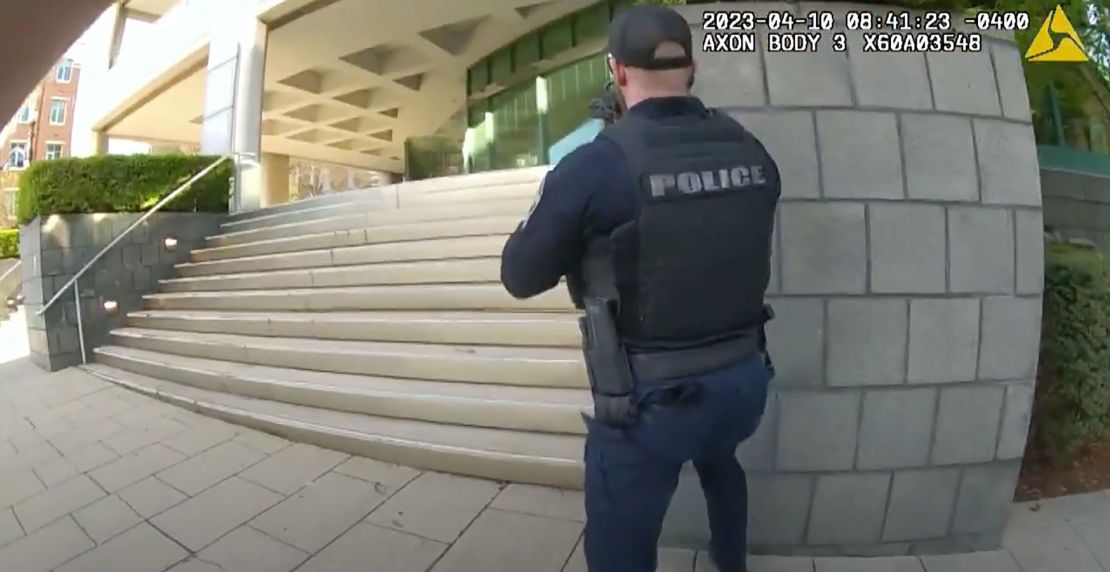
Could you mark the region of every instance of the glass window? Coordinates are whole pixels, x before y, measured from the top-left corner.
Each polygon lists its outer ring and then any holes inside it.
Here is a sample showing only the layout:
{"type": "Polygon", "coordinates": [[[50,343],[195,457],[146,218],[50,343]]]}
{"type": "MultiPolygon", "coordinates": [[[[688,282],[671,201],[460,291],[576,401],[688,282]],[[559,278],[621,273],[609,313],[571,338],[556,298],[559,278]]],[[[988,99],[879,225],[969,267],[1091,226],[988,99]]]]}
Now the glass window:
{"type": "Polygon", "coordinates": [[[59,83],[68,83],[72,80],[73,66],[73,59],[65,59],[56,67],[56,81],[59,83]]]}
{"type": "Polygon", "coordinates": [[[609,79],[609,75],[604,54],[600,54],[579,61],[550,73],[547,77],[548,101],[548,132],[547,137],[549,144],[560,140],[577,129],[585,122],[589,120],[588,112],[589,102],[602,94],[605,85],[609,79]]]}
{"type": "Polygon", "coordinates": [[[25,142],[12,142],[8,155],[7,162],[7,167],[15,169],[21,169],[26,167],[28,162],[27,143],[25,142]]]}
{"type": "Polygon", "coordinates": [[[545,75],[546,101],[547,105],[544,119],[543,142],[541,136],[536,81],[531,81],[471,105],[468,111],[468,128],[464,145],[468,172],[478,172],[495,169],[508,169],[540,165],[552,147],[558,144],[560,153],[592,139],[592,135],[582,137],[584,127],[596,122],[589,117],[589,103],[600,95],[609,79],[605,56],[599,54],[567,65],[545,75]]]}
{"type": "Polygon", "coordinates": [[[17,116],[17,121],[24,124],[32,122],[32,112],[30,104],[24,104],[21,108],[17,116]]]}
{"type": "Polygon", "coordinates": [[[49,120],[52,125],[64,125],[66,120],[66,115],[67,107],[66,100],[59,98],[52,98],[50,116],[49,120]]]}
{"type": "Polygon", "coordinates": [[[47,143],[46,146],[45,159],[50,160],[58,159],[63,157],[63,144],[59,143],[47,143]]]}
{"type": "Polygon", "coordinates": [[[508,169],[528,167],[540,164],[540,144],[535,82],[531,82],[519,88],[495,96],[491,103],[493,118],[494,143],[493,152],[493,169],[508,169]]]}

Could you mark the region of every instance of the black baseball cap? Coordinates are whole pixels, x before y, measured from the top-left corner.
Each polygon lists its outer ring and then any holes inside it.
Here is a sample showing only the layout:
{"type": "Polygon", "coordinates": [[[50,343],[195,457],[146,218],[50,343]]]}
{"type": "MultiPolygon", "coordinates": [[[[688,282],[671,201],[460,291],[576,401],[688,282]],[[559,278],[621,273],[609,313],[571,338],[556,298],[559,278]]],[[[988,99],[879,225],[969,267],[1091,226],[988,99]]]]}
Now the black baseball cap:
{"type": "Polygon", "coordinates": [[[611,23],[608,47],[608,54],[621,64],[630,67],[654,70],[676,69],[689,67],[693,64],[692,49],[692,37],[689,25],[684,17],[671,8],[655,4],[642,4],[632,6],[618,14],[611,23]],[[686,55],[674,57],[658,57],[655,52],[659,46],[669,42],[676,43],[684,49],[686,55]]]}

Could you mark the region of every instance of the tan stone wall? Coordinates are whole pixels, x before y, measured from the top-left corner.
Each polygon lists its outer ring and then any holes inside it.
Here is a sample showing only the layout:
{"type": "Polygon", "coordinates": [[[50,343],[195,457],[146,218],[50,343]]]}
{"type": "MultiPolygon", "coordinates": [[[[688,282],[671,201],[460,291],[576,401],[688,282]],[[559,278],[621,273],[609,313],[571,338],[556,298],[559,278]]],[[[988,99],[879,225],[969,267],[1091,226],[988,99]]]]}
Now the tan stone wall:
{"type": "Polygon", "coordinates": [[[391,184],[396,179],[396,175],[388,173],[344,166],[321,163],[304,160],[290,160],[290,179],[289,188],[290,200],[298,200],[323,195],[391,184]]]}
{"type": "MultiPolygon", "coordinates": [[[[739,449],[751,489],[750,540],[754,551],[779,554],[832,555],[888,555],[958,552],[998,548],[1008,517],[1025,444],[1037,365],[1043,273],[1043,240],[1039,170],[1021,54],[1012,40],[984,34],[980,50],[969,53],[879,53],[867,51],[862,32],[846,30],[845,13],[876,6],[822,2],[797,4],[753,2],[680,6],[694,32],[698,70],[695,94],[736,119],[763,142],[779,166],[783,183],[767,298],[777,313],[767,332],[778,373],[760,430],[739,449]],[[818,51],[775,53],[762,40],[754,53],[704,53],[703,11],[737,9],[765,12],[832,11],[838,25],[822,33],[818,51]],[[836,50],[833,34],[843,34],[847,50],[836,50]]],[[[709,535],[696,473],[684,470],[667,523],[663,542],[687,546],[704,543],[709,535]]]]}

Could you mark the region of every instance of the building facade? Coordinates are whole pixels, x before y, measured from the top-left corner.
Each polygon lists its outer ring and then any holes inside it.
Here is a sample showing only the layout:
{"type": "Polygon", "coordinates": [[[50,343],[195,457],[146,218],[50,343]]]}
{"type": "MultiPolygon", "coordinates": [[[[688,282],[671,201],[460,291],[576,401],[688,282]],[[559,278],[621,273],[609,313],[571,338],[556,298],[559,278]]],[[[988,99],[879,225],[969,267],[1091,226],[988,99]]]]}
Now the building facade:
{"type": "MultiPolygon", "coordinates": [[[[237,183],[256,190],[241,193],[243,209],[288,200],[289,189],[263,182],[274,164],[306,160],[399,174],[406,172],[406,147],[439,156],[411,163],[422,170],[429,164],[446,173],[463,171],[462,159],[444,160],[443,149],[452,145],[461,152],[467,128],[467,69],[524,35],[599,2],[592,0],[457,2],[436,0],[416,17],[404,2],[364,3],[348,1],[324,4],[268,0],[238,1],[230,13],[226,2],[207,0],[129,0],[116,4],[104,17],[106,74],[94,102],[91,126],[96,149],[106,149],[108,138],[197,144],[204,153],[236,153],[244,159],[237,183]],[[147,22],[157,42],[131,49],[124,38],[137,20],[147,22]],[[423,139],[435,135],[448,140],[446,145],[423,139]]],[[[531,62],[539,72],[574,61],[574,55],[552,45],[551,55],[531,62]]]]}
{"type": "Polygon", "coordinates": [[[66,57],[53,67],[28,96],[16,114],[0,132],[0,148],[3,160],[0,170],[0,227],[10,226],[14,220],[15,193],[18,189],[20,173],[35,161],[56,159],[71,156],[74,112],[82,68],[72,59],[66,57]]]}

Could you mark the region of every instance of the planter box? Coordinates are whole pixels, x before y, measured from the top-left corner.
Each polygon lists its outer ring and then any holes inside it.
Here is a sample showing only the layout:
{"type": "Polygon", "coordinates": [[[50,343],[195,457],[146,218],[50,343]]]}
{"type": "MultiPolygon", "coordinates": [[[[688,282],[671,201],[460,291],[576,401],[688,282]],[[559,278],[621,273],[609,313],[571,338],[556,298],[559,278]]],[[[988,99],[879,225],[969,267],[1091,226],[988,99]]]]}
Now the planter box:
{"type": "Polygon", "coordinates": [[[1042,165],[1041,182],[1044,197],[1043,204],[1044,225],[1065,239],[1087,239],[1105,253],[1110,253],[1110,172],[1103,174],[1073,170],[1059,169],[1052,165],[1042,165]]]}
{"type": "MultiPolygon", "coordinates": [[[[81,363],[81,350],[77,328],[76,302],[72,290],[68,291],[42,317],[38,313],[61,288],[102,249],[140,217],[141,213],[53,215],[36,219],[21,229],[22,282],[32,360],[43,369],[55,371],[81,363]]],[[[141,309],[144,295],[156,292],[159,280],[171,277],[176,264],[187,260],[192,249],[202,245],[205,237],[216,234],[228,215],[204,213],[160,213],[151,217],[105,255],[79,282],[86,353],[104,343],[110,330],[123,326],[126,313],[141,309]],[[164,248],[165,237],[174,237],[179,241],[173,253],[164,248]],[[118,302],[118,312],[107,314],[102,305],[109,300],[118,302]]]]}

